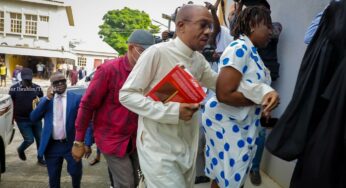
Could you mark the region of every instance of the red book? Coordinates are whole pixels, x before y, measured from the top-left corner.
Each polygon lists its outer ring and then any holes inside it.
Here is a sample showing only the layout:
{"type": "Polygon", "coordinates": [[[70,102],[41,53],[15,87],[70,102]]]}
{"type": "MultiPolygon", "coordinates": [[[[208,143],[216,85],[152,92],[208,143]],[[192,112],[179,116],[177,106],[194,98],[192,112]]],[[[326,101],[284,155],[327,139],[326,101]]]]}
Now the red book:
{"type": "Polygon", "coordinates": [[[151,98],[156,101],[160,101],[164,103],[168,102],[193,103],[199,103],[203,101],[206,95],[202,88],[199,84],[197,80],[189,73],[182,68],[177,65],[150,91],[148,93],[146,96],[152,97],[151,98]]]}

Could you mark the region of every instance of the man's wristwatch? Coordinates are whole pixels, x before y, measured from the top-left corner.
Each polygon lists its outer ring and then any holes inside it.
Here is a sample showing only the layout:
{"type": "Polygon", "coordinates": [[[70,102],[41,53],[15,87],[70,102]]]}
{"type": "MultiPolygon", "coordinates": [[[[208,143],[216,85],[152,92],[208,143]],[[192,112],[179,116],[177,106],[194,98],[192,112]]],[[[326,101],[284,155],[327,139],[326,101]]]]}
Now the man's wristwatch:
{"type": "Polygon", "coordinates": [[[74,141],[73,144],[73,146],[79,147],[83,147],[84,145],[84,143],[80,141],[74,141]]]}

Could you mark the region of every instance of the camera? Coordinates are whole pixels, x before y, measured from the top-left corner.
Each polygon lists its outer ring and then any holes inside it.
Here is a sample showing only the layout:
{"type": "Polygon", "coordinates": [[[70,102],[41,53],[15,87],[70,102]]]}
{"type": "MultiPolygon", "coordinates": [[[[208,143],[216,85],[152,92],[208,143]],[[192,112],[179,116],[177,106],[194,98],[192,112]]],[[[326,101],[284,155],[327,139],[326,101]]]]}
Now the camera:
{"type": "Polygon", "coordinates": [[[174,31],[169,31],[168,36],[168,38],[173,38],[173,37],[175,33],[174,31]]]}
{"type": "Polygon", "coordinates": [[[166,30],[167,31],[162,32],[160,41],[158,42],[167,41],[169,39],[174,37],[174,33],[176,33],[174,31],[170,31],[166,30]]]}
{"type": "Polygon", "coordinates": [[[216,59],[214,54],[215,54],[216,49],[215,46],[211,45],[207,44],[209,45],[206,45],[203,49],[201,53],[202,53],[202,54],[208,62],[215,62],[219,60],[217,59],[216,59]]]}

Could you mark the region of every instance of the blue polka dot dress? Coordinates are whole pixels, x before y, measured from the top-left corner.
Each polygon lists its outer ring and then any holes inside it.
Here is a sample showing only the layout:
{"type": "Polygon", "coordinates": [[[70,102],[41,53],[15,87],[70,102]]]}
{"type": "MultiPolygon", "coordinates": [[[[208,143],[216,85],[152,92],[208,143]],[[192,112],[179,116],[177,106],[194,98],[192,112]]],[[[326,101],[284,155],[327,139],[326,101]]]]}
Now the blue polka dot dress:
{"type": "MultiPolygon", "coordinates": [[[[205,171],[206,175],[215,180],[220,187],[225,187],[236,188],[241,186],[244,182],[250,165],[256,150],[255,142],[258,135],[258,129],[260,125],[261,106],[257,105],[242,107],[235,107],[220,103],[214,96],[208,100],[205,106],[205,110],[202,115],[202,122],[206,137],[206,152],[205,150],[206,162],[205,171]]],[[[254,84],[270,84],[271,80],[268,72],[251,41],[245,36],[241,36],[240,39],[234,41],[226,48],[222,55],[220,60],[219,69],[224,67],[231,66],[243,74],[241,82],[246,82],[254,84]]]]}

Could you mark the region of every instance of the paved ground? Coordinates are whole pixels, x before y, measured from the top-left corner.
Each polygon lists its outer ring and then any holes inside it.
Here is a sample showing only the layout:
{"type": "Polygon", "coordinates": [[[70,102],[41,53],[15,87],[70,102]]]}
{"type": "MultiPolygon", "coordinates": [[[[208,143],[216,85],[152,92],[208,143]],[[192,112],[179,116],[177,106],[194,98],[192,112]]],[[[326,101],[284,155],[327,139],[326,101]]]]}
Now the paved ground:
{"type": "MultiPolygon", "coordinates": [[[[46,167],[42,167],[37,164],[36,151],[36,145],[31,145],[26,151],[27,161],[21,161],[18,157],[16,149],[19,146],[23,139],[17,127],[14,139],[11,143],[6,150],[6,172],[2,176],[2,180],[0,183],[0,188],[44,188],[48,187],[48,177],[46,167]]],[[[83,159],[83,169],[82,188],[93,188],[97,187],[101,188],[105,187],[109,187],[109,183],[107,170],[105,160],[102,158],[100,163],[99,163],[94,166],[89,166],[87,159],[83,159]]],[[[62,172],[61,180],[62,184],[61,188],[67,188],[71,187],[71,179],[66,170],[66,162],[64,162],[64,166],[62,172]]],[[[94,150],[92,155],[89,160],[91,160],[96,152],[94,150]]]]}
{"type": "MultiPolygon", "coordinates": [[[[0,183],[1,188],[48,188],[48,177],[46,167],[42,167],[37,164],[36,153],[36,146],[34,145],[30,146],[26,151],[27,161],[21,161],[18,157],[16,149],[22,141],[22,137],[17,128],[16,129],[16,133],[14,139],[7,149],[6,152],[6,173],[2,174],[2,180],[0,183]]],[[[101,162],[93,166],[88,165],[88,160],[90,160],[94,157],[95,152],[95,148],[93,148],[93,153],[90,159],[83,159],[83,169],[82,188],[106,188],[110,186],[109,182],[107,170],[105,160],[101,157],[101,162]]],[[[274,181],[264,174],[262,172],[263,182],[261,186],[256,187],[251,184],[248,178],[244,188],[281,188],[274,181]]],[[[64,162],[64,166],[62,171],[61,186],[63,188],[71,188],[71,180],[70,176],[66,173],[66,162],[64,162]]],[[[208,183],[195,185],[195,188],[209,188],[210,184],[208,183]]]]}
{"type": "MultiPolygon", "coordinates": [[[[19,146],[23,139],[17,127],[15,127],[16,131],[15,136],[12,142],[6,149],[6,172],[2,175],[2,179],[0,183],[0,188],[44,188],[48,187],[48,177],[46,167],[42,167],[37,165],[36,150],[36,145],[34,144],[29,147],[26,151],[27,161],[21,161],[18,157],[16,149],[19,146]]],[[[83,169],[82,188],[93,188],[97,187],[101,188],[105,187],[109,187],[108,173],[107,170],[105,160],[102,158],[100,163],[94,166],[89,166],[87,159],[83,159],[83,169]]],[[[66,170],[66,162],[64,162],[64,166],[62,171],[61,182],[61,188],[67,188],[71,187],[71,179],[66,170]]],[[[51,83],[47,80],[34,79],[33,82],[41,86],[45,93],[46,90],[51,83]]],[[[8,90],[11,84],[9,80],[7,83],[7,87],[0,87],[0,93],[8,93],[8,90]]],[[[93,153],[89,160],[93,158],[96,152],[94,147],[93,153]]]]}
{"type": "MultiPolygon", "coordinates": [[[[247,180],[244,186],[244,188],[281,188],[280,186],[271,179],[266,174],[262,173],[261,172],[262,176],[262,184],[260,186],[256,186],[252,185],[249,178],[247,180]]],[[[204,183],[206,184],[199,184],[194,187],[195,188],[210,188],[210,184],[208,183],[204,183]]]]}
{"type": "MultiPolygon", "coordinates": [[[[6,173],[2,174],[2,180],[0,183],[0,188],[44,188],[48,187],[48,177],[46,167],[37,166],[36,149],[36,145],[34,144],[29,147],[26,151],[27,161],[21,161],[18,157],[16,149],[19,146],[23,139],[17,127],[14,139],[6,150],[6,173]]],[[[88,161],[92,159],[96,152],[94,147],[93,149],[93,153],[89,160],[83,158],[83,169],[82,188],[106,188],[110,186],[105,160],[102,157],[100,163],[94,166],[89,166],[88,161]]],[[[61,179],[61,188],[71,188],[71,179],[66,170],[66,162],[64,162],[61,179]]],[[[277,184],[263,173],[263,182],[261,186],[255,187],[258,188],[281,188],[277,184]]],[[[50,84],[48,80],[34,80],[33,82],[39,84],[45,91],[50,84]]],[[[209,182],[208,183],[196,185],[195,188],[210,188],[209,182]]],[[[8,93],[8,88],[10,84],[9,82],[6,89],[5,87],[0,88],[0,93],[8,93]]],[[[249,181],[249,178],[245,184],[245,188],[255,188],[249,181]]]]}

